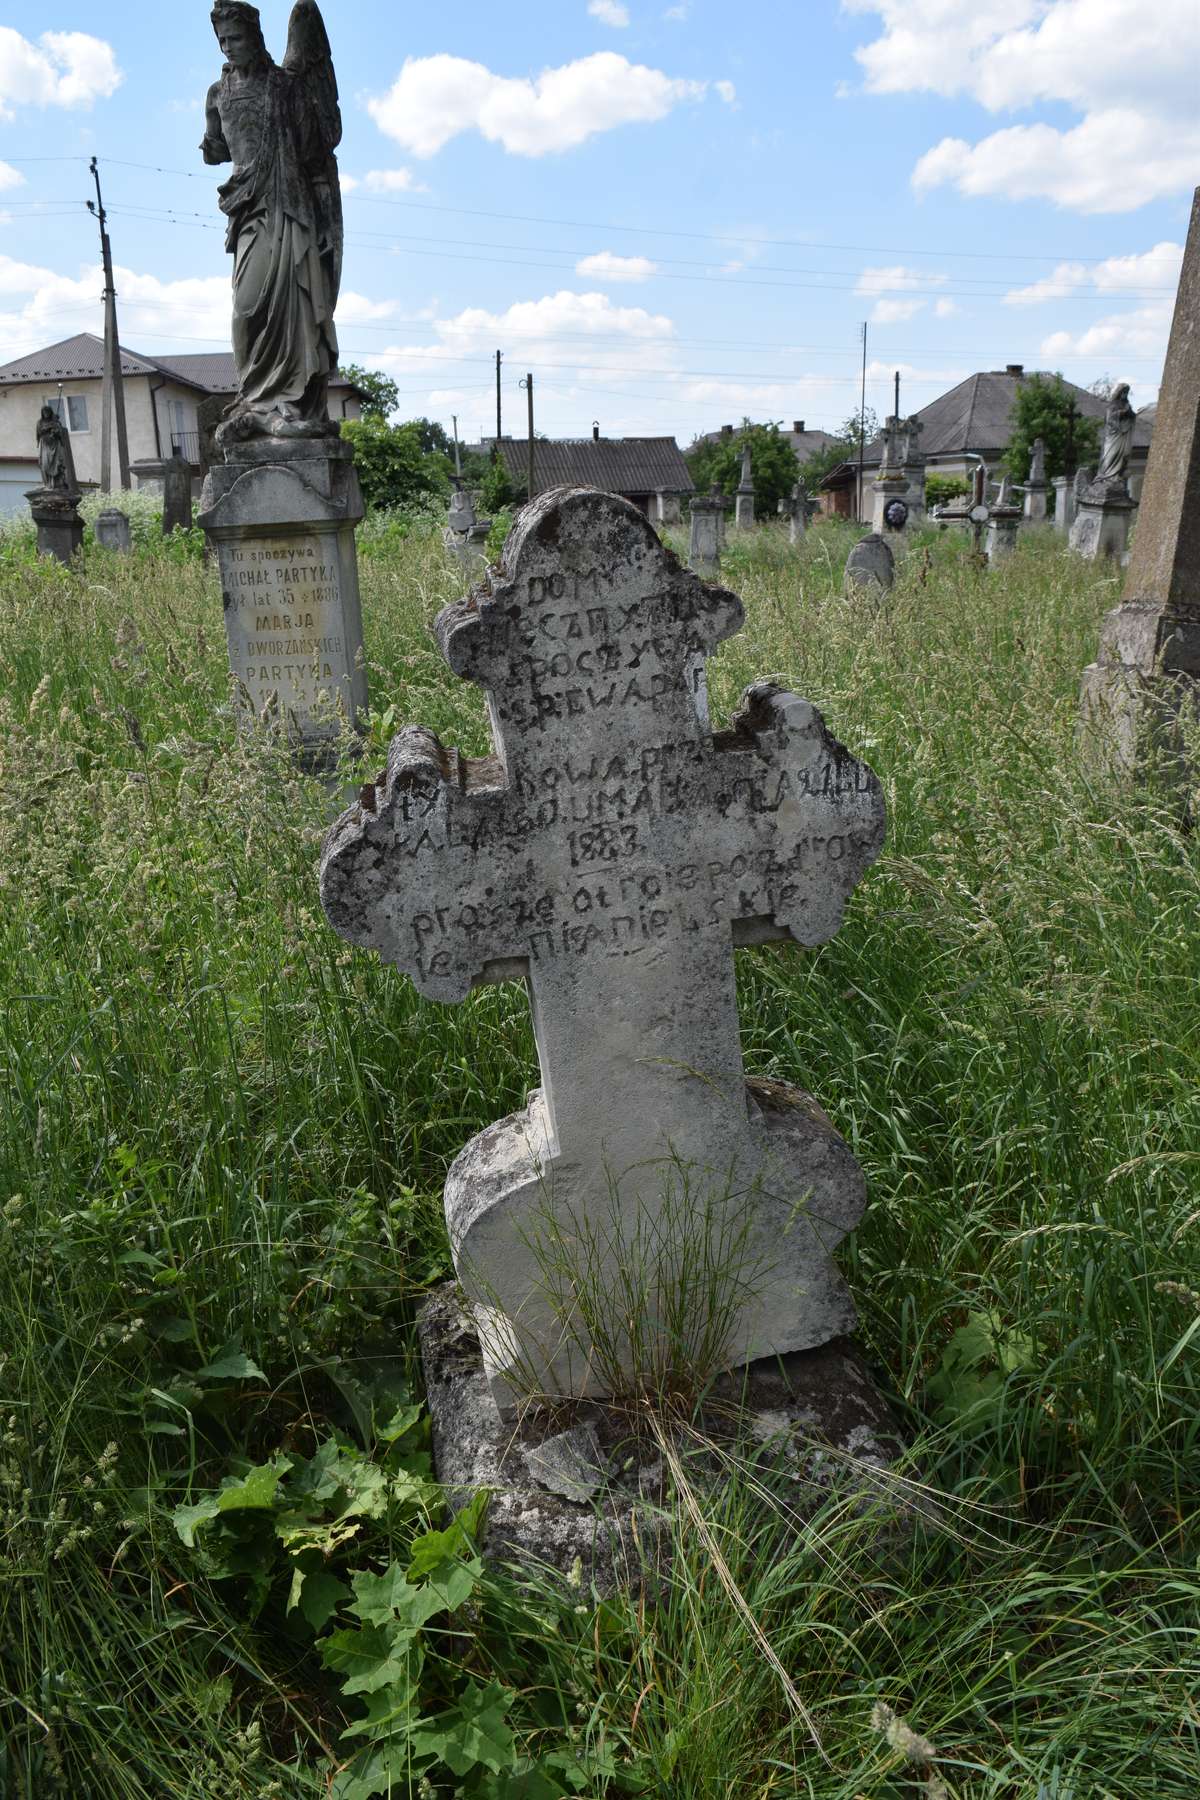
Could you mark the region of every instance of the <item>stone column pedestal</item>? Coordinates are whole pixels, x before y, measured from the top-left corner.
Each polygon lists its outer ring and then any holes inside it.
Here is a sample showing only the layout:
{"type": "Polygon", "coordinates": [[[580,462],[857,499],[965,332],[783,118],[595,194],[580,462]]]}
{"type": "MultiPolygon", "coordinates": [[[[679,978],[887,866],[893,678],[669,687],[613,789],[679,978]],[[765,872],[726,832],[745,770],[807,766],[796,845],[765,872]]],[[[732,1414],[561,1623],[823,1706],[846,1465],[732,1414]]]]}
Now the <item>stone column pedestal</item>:
{"type": "Polygon", "coordinates": [[[755,529],[755,498],[753,490],[747,491],[739,489],[736,495],[735,528],[741,532],[755,529]]]}
{"type": "Polygon", "coordinates": [[[1181,778],[1187,773],[1179,725],[1180,714],[1190,710],[1194,721],[1200,713],[1200,606],[1165,610],[1153,602],[1126,601],[1109,612],[1102,623],[1098,660],[1085,669],[1082,682],[1082,726],[1094,744],[1103,746],[1106,762],[1120,775],[1137,775],[1155,763],[1181,778]]]}
{"type": "Polygon", "coordinates": [[[37,531],[37,549],[40,556],[52,558],[69,567],[81,552],[85,527],[78,510],[79,495],[36,488],[27,494],[37,531]]]}
{"type": "Polygon", "coordinates": [[[1049,484],[1043,483],[1028,482],[1025,487],[1024,508],[1024,517],[1027,523],[1040,523],[1045,521],[1048,515],[1048,496],[1049,484]]]}
{"type": "Polygon", "coordinates": [[[724,518],[724,503],[716,496],[705,498],[697,496],[691,501],[690,538],[688,564],[695,573],[705,578],[714,578],[719,574],[724,518]]]}
{"type": "Polygon", "coordinates": [[[331,437],[253,440],[231,446],[227,460],[212,467],[204,487],[199,521],[215,548],[220,570],[229,654],[243,719],[281,720],[308,766],[317,769],[345,719],[357,724],[368,702],[354,529],[364,510],[350,445],[331,437]]]}
{"type": "Polygon", "coordinates": [[[1136,505],[1129,496],[1126,484],[1122,481],[1107,484],[1093,483],[1080,498],[1069,541],[1071,550],[1089,560],[1098,560],[1108,557],[1122,558],[1127,550],[1132,520],[1136,505]]]}
{"type": "Polygon", "coordinates": [[[1056,476],[1051,483],[1055,496],[1055,508],[1053,522],[1056,530],[1066,534],[1075,520],[1075,495],[1072,481],[1067,476],[1056,476]]]}
{"type": "Polygon", "coordinates": [[[909,483],[906,476],[899,471],[880,475],[872,485],[873,504],[872,509],[872,530],[874,534],[882,534],[886,531],[894,534],[907,528],[909,483]],[[888,507],[898,501],[905,507],[905,520],[899,524],[894,523],[899,514],[893,513],[891,522],[887,518],[888,507]]]}
{"type": "Polygon", "coordinates": [[[986,554],[989,565],[1002,561],[1013,554],[1017,546],[1022,513],[1017,507],[993,508],[990,515],[986,541],[986,554]]]}
{"type": "Polygon", "coordinates": [[[98,515],[94,529],[96,542],[101,547],[127,556],[131,550],[131,531],[129,517],[118,509],[107,509],[98,515]]]}
{"type": "Polygon", "coordinates": [[[661,526],[676,527],[682,523],[682,517],[680,495],[675,492],[658,491],[656,498],[657,522],[661,526]]]}

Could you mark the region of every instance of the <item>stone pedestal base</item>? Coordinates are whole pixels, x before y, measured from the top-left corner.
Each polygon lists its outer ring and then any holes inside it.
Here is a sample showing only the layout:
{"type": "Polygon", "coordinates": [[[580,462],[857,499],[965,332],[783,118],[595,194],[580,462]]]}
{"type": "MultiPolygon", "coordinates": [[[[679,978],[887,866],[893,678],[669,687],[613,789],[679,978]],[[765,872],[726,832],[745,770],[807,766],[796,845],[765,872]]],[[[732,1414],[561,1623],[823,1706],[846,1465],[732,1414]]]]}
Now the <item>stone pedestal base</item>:
{"type": "Polygon", "coordinates": [[[1107,557],[1122,558],[1126,553],[1135,504],[1125,492],[1098,495],[1094,488],[1087,491],[1079,501],[1069,540],[1071,550],[1089,560],[1100,560],[1107,557]]]}
{"type": "Polygon", "coordinates": [[[69,567],[81,552],[85,530],[84,523],[78,512],[79,494],[56,494],[38,488],[27,495],[37,530],[37,554],[59,561],[69,567]]]}
{"type": "MultiPolygon", "coordinates": [[[[452,1283],[432,1295],[419,1320],[419,1337],[432,1422],[435,1471],[452,1512],[459,1512],[482,1487],[490,1491],[483,1550],[490,1561],[543,1572],[547,1565],[587,1593],[593,1582],[603,1592],[654,1585],[669,1566],[672,1477],[659,1444],[644,1421],[600,1404],[585,1404],[554,1415],[531,1411],[516,1423],[503,1421],[491,1398],[474,1323],[452,1283]]],[[[905,1517],[908,1502],[887,1474],[902,1447],[896,1425],[851,1338],[839,1338],[821,1347],[759,1362],[711,1384],[687,1429],[679,1428],[667,1439],[699,1493],[717,1493],[729,1478],[722,1450],[754,1465],[756,1478],[779,1505],[763,1502],[764,1522],[778,1525],[780,1537],[796,1536],[833,1491],[851,1492],[878,1510],[881,1531],[905,1517]]]]}
{"type": "Polygon", "coordinates": [[[895,501],[903,503],[907,513],[909,484],[906,477],[898,473],[894,475],[882,475],[872,485],[872,531],[879,536],[886,531],[892,535],[905,528],[889,522],[886,515],[889,506],[895,501]]]}
{"type": "Polygon", "coordinates": [[[1137,776],[1155,768],[1169,779],[1192,780],[1198,773],[1187,764],[1179,721],[1186,712],[1200,719],[1200,612],[1194,615],[1169,614],[1153,604],[1126,602],[1113,609],[1103,621],[1099,656],[1083,673],[1081,700],[1081,726],[1090,754],[1120,776],[1137,776]]]}
{"type": "Polygon", "coordinates": [[[457,563],[464,579],[471,583],[479,578],[487,566],[486,546],[492,523],[490,519],[480,521],[466,532],[462,532],[447,528],[444,534],[444,547],[457,563]]]}
{"type": "Polygon", "coordinates": [[[660,526],[677,527],[682,523],[681,501],[678,493],[670,492],[659,492],[656,497],[656,521],[660,526]]]}
{"type": "Polygon", "coordinates": [[[748,494],[740,491],[736,494],[735,528],[740,531],[748,531],[755,529],[755,504],[753,492],[748,494]]]}
{"type": "Polygon", "coordinates": [[[1002,561],[1013,554],[1017,545],[1022,515],[1017,509],[993,510],[988,523],[986,546],[986,554],[989,565],[1002,561]]]}
{"type": "Polygon", "coordinates": [[[1053,523],[1056,530],[1066,534],[1073,524],[1075,515],[1075,494],[1073,484],[1066,476],[1054,477],[1052,484],[1055,495],[1055,505],[1053,523]]]}
{"type": "Polygon", "coordinates": [[[354,529],[364,511],[350,446],[336,438],[256,439],[232,445],[227,460],[211,467],[203,492],[199,521],[217,551],[230,659],[244,718],[283,721],[302,754],[315,767],[347,721],[357,723],[368,703],[354,529]]]}
{"type": "Polygon", "coordinates": [[[129,517],[118,509],[107,509],[98,515],[94,529],[97,546],[123,554],[129,554],[131,550],[131,531],[129,517]]]}
{"type": "Polygon", "coordinates": [[[697,574],[706,579],[715,579],[719,574],[723,519],[723,503],[714,499],[694,498],[691,503],[690,534],[688,565],[697,574]]]}
{"type": "Polygon", "coordinates": [[[1048,517],[1048,484],[1026,483],[1024,506],[1024,518],[1029,523],[1043,523],[1048,517]]]}

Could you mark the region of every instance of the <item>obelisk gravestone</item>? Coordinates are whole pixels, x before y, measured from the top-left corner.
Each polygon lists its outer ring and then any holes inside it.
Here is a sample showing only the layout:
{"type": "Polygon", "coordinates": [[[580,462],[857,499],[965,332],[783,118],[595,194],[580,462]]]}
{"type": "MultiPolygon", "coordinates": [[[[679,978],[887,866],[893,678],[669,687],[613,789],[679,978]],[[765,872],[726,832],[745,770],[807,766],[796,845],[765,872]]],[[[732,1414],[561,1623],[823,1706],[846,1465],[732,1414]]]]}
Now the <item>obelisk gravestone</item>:
{"type": "Polygon", "coordinates": [[[1136,533],[1121,604],[1108,613],[1102,625],[1098,660],[1085,671],[1083,683],[1084,720],[1095,747],[1120,770],[1131,774],[1152,760],[1156,750],[1180,751],[1175,720],[1182,707],[1195,707],[1200,693],[1200,191],[1196,189],[1136,533]]]}
{"type": "Polygon", "coordinates": [[[233,173],[219,190],[234,267],[233,343],[240,390],[215,438],[221,455],[205,481],[200,522],[217,548],[231,667],[246,714],[284,719],[304,758],[319,762],[324,745],[367,708],[367,692],[354,530],[364,511],[351,450],[327,415],[327,381],[338,364],[334,315],[340,283],[343,232],[336,148],[342,134],[338,94],[325,28],[314,0],[300,0],[291,13],[287,54],[280,68],[270,60],[256,9],[237,0],[218,0],[211,17],[227,63],[208,95],[203,153],[208,164],[233,163],[233,173]]]}

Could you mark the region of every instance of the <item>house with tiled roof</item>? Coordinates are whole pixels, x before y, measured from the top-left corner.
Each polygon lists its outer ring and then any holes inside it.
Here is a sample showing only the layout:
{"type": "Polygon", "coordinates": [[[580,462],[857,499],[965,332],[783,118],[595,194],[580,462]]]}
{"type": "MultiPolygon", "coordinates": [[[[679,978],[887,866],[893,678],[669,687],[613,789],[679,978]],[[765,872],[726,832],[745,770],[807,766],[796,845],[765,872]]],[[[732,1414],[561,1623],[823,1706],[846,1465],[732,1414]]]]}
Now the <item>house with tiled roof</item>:
{"type": "MultiPolygon", "coordinates": [[[[603,438],[596,426],[590,439],[534,439],[534,482],[538,493],[557,486],[590,486],[624,497],[640,508],[654,524],[679,522],[682,500],[696,491],[683,455],[673,437],[603,438]]],[[[512,484],[523,491],[528,478],[528,439],[485,438],[480,448],[486,456],[498,451],[512,484]]]]}
{"type": "MultiPolygon", "coordinates": [[[[82,333],[0,366],[0,515],[26,508],[25,493],[37,484],[36,425],[42,406],[48,402],[59,412],[70,433],[77,479],[85,490],[100,484],[104,342],[92,333],[82,333]]],[[[131,464],[155,464],[177,452],[192,463],[198,477],[201,465],[200,406],[209,398],[233,399],[238,384],[232,352],[147,356],[122,348],[121,363],[131,464]]],[[[329,411],[333,419],[361,417],[359,391],[340,374],[330,384],[329,411]]],[[[112,467],[118,468],[114,433],[112,467]]]]}

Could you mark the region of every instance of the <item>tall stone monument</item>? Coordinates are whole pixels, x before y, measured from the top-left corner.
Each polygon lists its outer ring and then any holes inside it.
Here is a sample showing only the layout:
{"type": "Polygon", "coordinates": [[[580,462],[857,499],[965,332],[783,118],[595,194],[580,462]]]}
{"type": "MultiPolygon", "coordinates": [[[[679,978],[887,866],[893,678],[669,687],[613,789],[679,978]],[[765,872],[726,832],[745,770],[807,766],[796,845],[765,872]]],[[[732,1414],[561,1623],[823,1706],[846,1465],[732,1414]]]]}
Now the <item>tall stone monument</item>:
{"type": "Polygon", "coordinates": [[[304,758],[317,762],[342,723],[366,711],[367,697],[354,530],[364,511],[351,451],[327,415],[327,386],[338,356],[334,317],[340,283],[343,236],[336,148],[342,134],[338,93],[325,26],[315,0],[299,0],[292,10],[285,62],[277,67],[267,51],[256,8],[236,0],[218,0],[211,17],[226,63],[208,96],[202,155],[209,165],[232,163],[233,173],[218,192],[228,222],[227,247],[234,259],[232,336],[240,389],[215,435],[222,459],[213,464],[205,481],[200,522],[217,548],[231,666],[246,713],[284,719],[304,758]]]}
{"type": "Polygon", "coordinates": [[[755,526],[755,489],[753,480],[750,448],[747,444],[743,451],[740,480],[736,493],[735,528],[739,530],[752,530],[755,526]]]}
{"type": "Polygon", "coordinates": [[[1069,541],[1071,550],[1090,560],[1123,556],[1127,548],[1132,517],[1136,506],[1129,493],[1127,473],[1137,415],[1129,402],[1129,385],[1121,382],[1113,391],[1107,408],[1101,458],[1097,474],[1080,495],[1069,541]]]}
{"type": "Polygon", "coordinates": [[[872,532],[877,535],[902,533],[907,527],[911,516],[910,495],[915,485],[919,490],[923,507],[923,459],[920,465],[920,479],[914,482],[915,470],[905,466],[914,454],[921,427],[920,420],[891,416],[885,422],[883,451],[878,475],[873,483],[872,532]]]}
{"type": "Polygon", "coordinates": [[[523,978],[530,991],[542,1081],[527,1108],[471,1141],[449,1171],[445,1195],[450,1238],[496,1408],[506,1413],[517,1395],[602,1398],[651,1374],[657,1354],[710,1356],[719,1371],[808,1349],[852,1329],[855,1309],[829,1256],[864,1210],[864,1182],[855,1160],[815,1102],[790,1090],[745,1082],[732,949],[782,938],[814,947],[837,932],[849,897],[883,847],[886,809],[876,776],[830,735],[812,705],[768,680],[750,687],[730,728],[713,735],[706,697],[706,660],[744,621],[738,597],[683,570],[633,505],[592,489],[546,492],[522,512],[490,585],[440,614],[435,633],[449,667],[487,692],[494,753],[472,762],[415,724],[392,740],[386,771],[328,834],[322,861],[322,904],[338,933],[408,973],[424,997],[453,1005],[483,983],[523,978]]]}
{"type": "Polygon", "coordinates": [[[1031,451],[1030,467],[1024,487],[1024,517],[1027,522],[1038,523],[1045,521],[1048,511],[1048,494],[1049,486],[1046,476],[1046,454],[1044,440],[1040,437],[1034,440],[1031,451]]]}
{"type": "Polygon", "coordinates": [[[473,581],[486,563],[486,545],[492,521],[478,518],[473,498],[459,473],[451,477],[452,485],[444,541],[447,551],[455,558],[465,579],[473,581]]]}
{"type": "Polygon", "coordinates": [[[1134,774],[1157,750],[1178,753],[1177,717],[1183,708],[1195,709],[1200,695],[1200,191],[1196,189],[1135,539],[1121,603],[1103,620],[1098,660],[1085,671],[1083,682],[1084,721],[1093,743],[1121,771],[1134,774]]]}
{"type": "Polygon", "coordinates": [[[80,497],[69,434],[53,407],[48,403],[41,408],[36,434],[41,485],[27,494],[37,531],[37,552],[69,566],[82,550],[84,523],[78,509],[80,497]]]}

